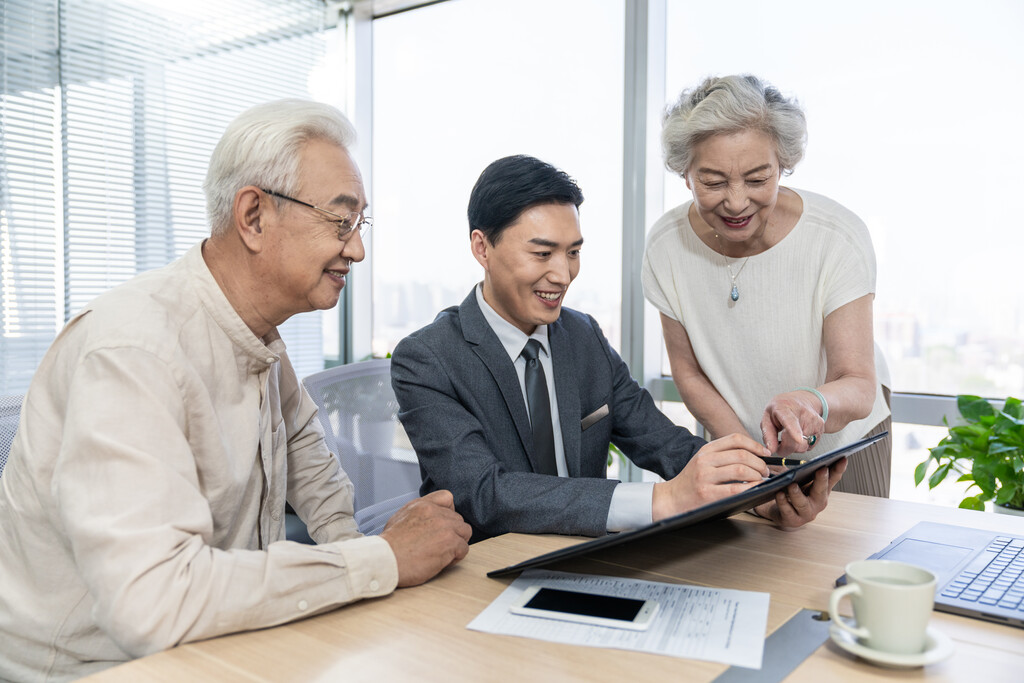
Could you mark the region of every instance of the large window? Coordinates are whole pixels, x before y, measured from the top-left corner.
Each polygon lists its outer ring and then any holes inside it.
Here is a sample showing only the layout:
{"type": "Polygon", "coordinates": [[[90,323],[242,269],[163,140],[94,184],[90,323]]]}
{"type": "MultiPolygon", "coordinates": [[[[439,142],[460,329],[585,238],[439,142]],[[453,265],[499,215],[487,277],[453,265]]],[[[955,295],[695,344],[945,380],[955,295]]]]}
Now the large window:
{"type": "MultiPolygon", "coordinates": [[[[82,0],[41,3],[28,0],[6,0],[0,13],[0,114],[4,129],[0,141],[0,393],[22,392],[61,324],[96,295],[142,271],[165,265],[208,234],[201,186],[210,152],[229,120],[250,105],[282,97],[344,97],[344,64],[334,66],[334,83],[319,85],[334,51],[328,49],[335,36],[323,30],[324,6],[320,0],[193,2],[82,0]]],[[[294,317],[281,330],[300,376],[323,368],[320,313],[294,317]]]]}
{"type": "MultiPolygon", "coordinates": [[[[870,228],[879,266],[874,328],[891,370],[894,391],[942,394],[973,393],[995,397],[1024,393],[1024,301],[1017,265],[1024,250],[1024,231],[1015,228],[1016,189],[1024,185],[1024,129],[1018,124],[1024,103],[1024,45],[1016,35],[1024,23],[1024,6],[1013,1],[985,0],[979,2],[866,0],[852,5],[791,0],[767,4],[750,0],[732,0],[727,40],[723,40],[720,5],[668,0],[667,92],[670,98],[708,74],[755,73],[800,99],[808,115],[809,141],[806,158],[785,183],[830,196],[860,215],[870,228]]],[[[669,176],[666,181],[667,207],[688,199],[682,180],[669,176]]]]}
{"type": "MultiPolygon", "coordinates": [[[[1024,21],[1024,6],[1013,1],[983,0],[979,2],[867,0],[853,4],[790,0],[767,4],[750,0],[734,0],[727,5],[731,20],[724,26],[722,5],[668,0],[666,83],[669,100],[708,74],[754,73],[800,99],[808,115],[809,141],[806,158],[784,183],[830,196],[860,215],[870,228],[879,267],[874,319],[876,339],[885,352],[895,392],[948,394],[975,393],[996,398],[1024,394],[1024,300],[1017,265],[1024,250],[1024,233],[1014,223],[1018,187],[1024,186],[1024,131],[1019,122],[1024,96],[1017,84],[1024,82],[1024,44],[1016,36],[1024,21]]],[[[932,492],[913,486],[913,469],[945,433],[941,427],[895,423],[892,497],[955,504],[960,490],[950,483],[932,492]]],[[[666,209],[690,198],[681,179],[666,174],[666,209]]]]}
{"type": "MultiPolygon", "coordinates": [[[[1024,301],[1012,266],[1024,249],[1024,233],[1012,227],[1012,191],[1024,177],[1017,160],[1024,152],[1024,131],[1015,123],[1024,98],[1013,85],[1024,77],[1024,49],[1013,33],[1024,21],[1024,8],[1006,0],[984,0],[969,7],[951,1],[891,3],[875,0],[849,5],[787,0],[768,5],[751,0],[721,4],[666,0],[667,17],[660,23],[661,3],[651,2],[650,46],[664,45],[647,54],[663,68],[666,101],[707,74],[756,73],[799,98],[809,114],[809,152],[787,183],[833,197],[863,217],[870,228],[879,266],[874,328],[903,407],[914,393],[1024,395],[1024,301]]],[[[622,226],[622,92],[623,2],[453,0],[373,21],[373,202],[382,229],[374,235],[372,349],[382,355],[407,333],[429,322],[440,308],[458,303],[481,273],[467,250],[465,205],[472,182],[486,163],[503,154],[525,152],[546,158],[579,177],[588,199],[581,213],[586,241],[583,271],[567,303],[596,313],[614,342],[619,343],[619,288],[638,277],[639,264],[619,275],[622,226]]],[[[936,500],[905,484],[940,434],[934,426],[896,423],[893,496],[936,500]]],[[[647,175],[647,197],[663,197],[665,210],[689,198],[680,178],[647,175]]],[[[651,374],[658,364],[643,364],[658,396],[671,396],[651,374]]],[[[660,127],[660,111],[649,111],[648,127],[660,127]]]]}
{"type": "Polygon", "coordinates": [[[391,350],[403,336],[431,322],[440,309],[460,303],[483,273],[470,253],[466,209],[471,188],[485,165],[505,155],[526,153],[552,163],[576,178],[586,198],[580,212],[584,242],[581,272],[567,295],[567,305],[593,314],[616,346],[620,337],[623,75],[623,0],[470,0],[447,2],[376,20],[373,25],[373,213],[378,223],[373,232],[373,352],[379,355],[391,350]]]}
{"type": "MultiPolygon", "coordinates": [[[[360,298],[348,313],[359,316],[356,344],[338,337],[337,313],[298,315],[283,331],[300,375],[321,369],[321,333],[332,357],[340,347],[383,354],[445,307],[458,304],[482,275],[467,246],[466,199],[479,172],[497,157],[524,152],[552,162],[578,179],[587,198],[581,210],[585,246],[581,273],[568,296],[568,305],[594,314],[616,347],[622,337],[622,292],[639,277],[639,258],[622,273],[623,227],[624,184],[624,92],[629,84],[625,18],[633,0],[450,0],[444,3],[356,0],[356,9],[427,6],[361,24],[350,47],[326,15],[348,5],[317,0],[140,1],[90,0],[5,0],[0,18],[0,392],[22,391],[57,329],[91,297],[137,272],[167,263],[207,233],[200,184],[209,152],[227,121],[251,103],[284,96],[314,97],[351,110],[355,94],[374,217],[370,261],[353,271],[353,293],[363,286],[360,273],[372,274],[372,297],[360,298]],[[345,53],[351,47],[358,64],[372,64],[355,82],[346,82],[345,53]],[[368,31],[373,50],[359,51],[368,31]]],[[[1024,6],[1014,0],[827,3],[802,0],[707,2],[668,0],[666,21],[652,0],[651,45],[666,45],[651,52],[657,90],[663,73],[667,100],[708,74],[755,72],[801,100],[809,117],[808,155],[787,183],[833,197],[860,215],[870,227],[879,266],[874,326],[901,401],[910,393],[1024,395],[1024,304],[1016,264],[1024,250],[1024,233],[1014,225],[1015,189],[1024,181],[1024,130],[1017,123],[1024,99],[1024,47],[1015,34],[1024,23],[1024,6]]],[[[935,427],[896,424],[893,496],[921,497],[921,490],[906,489],[913,468],[941,433],[935,427]]],[[[666,209],[688,198],[681,179],[647,171],[648,228],[663,194],[666,209]]],[[[643,364],[648,382],[659,387],[657,360],[643,364]]],[[[647,126],[658,128],[660,111],[650,111],[647,126]]],[[[661,347],[647,343],[646,355],[654,359],[661,347]]]]}

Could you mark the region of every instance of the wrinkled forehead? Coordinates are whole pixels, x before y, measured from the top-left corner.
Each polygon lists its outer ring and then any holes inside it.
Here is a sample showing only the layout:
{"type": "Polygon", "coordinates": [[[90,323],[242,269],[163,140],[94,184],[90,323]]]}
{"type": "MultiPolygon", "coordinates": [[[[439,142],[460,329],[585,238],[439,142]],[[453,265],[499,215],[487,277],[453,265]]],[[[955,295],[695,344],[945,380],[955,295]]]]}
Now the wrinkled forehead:
{"type": "Polygon", "coordinates": [[[361,173],[354,159],[348,150],[328,141],[315,139],[308,142],[301,153],[298,170],[299,180],[298,187],[304,197],[310,197],[323,208],[363,212],[368,205],[361,173]]]}

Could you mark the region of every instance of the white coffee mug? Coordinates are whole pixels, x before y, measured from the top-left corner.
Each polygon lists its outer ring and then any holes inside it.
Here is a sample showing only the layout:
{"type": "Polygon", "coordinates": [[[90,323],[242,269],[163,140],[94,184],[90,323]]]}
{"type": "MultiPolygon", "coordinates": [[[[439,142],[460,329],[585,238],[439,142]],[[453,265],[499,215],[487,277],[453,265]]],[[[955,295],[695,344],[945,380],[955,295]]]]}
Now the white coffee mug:
{"type": "Polygon", "coordinates": [[[883,560],[861,560],[846,565],[847,584],[835,589],[830,596],[829,613],[834,624],[855,636],[861,644],[874,650],[902,654],[918,654],[925,650],[927,625],[933,609],[936,581],[934,574],[922,568],[902,562],[883,560]],[[839,602],[846,596],[850,596],[856,625],[850,624],[838,615],[839,602]]]}

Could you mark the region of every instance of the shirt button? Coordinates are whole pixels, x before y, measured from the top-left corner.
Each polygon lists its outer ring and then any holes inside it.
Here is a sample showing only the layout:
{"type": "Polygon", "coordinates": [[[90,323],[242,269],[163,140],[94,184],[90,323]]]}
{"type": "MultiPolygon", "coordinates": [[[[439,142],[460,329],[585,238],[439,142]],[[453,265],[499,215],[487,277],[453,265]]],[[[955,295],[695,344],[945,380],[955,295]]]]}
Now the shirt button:
{"type": "Polygon", "coordinates": [[[269,357],[266,359],[266,363],[271,364],[272,364],[275,362],[275,358],[271,357],[269,357]]]}
{"type": "Polygon", "coordinates": [[[304,611],[308,608],[308,604],[306,600],[300,600],[297,605],[297,606],[300,611],[304,611]]]}
{"type": "Polygon", "coordinates": [[[369,584],[369,588],[373,591],[378,591],[380,587],[380,583],[376,580],[372,580],[369,584]]]}

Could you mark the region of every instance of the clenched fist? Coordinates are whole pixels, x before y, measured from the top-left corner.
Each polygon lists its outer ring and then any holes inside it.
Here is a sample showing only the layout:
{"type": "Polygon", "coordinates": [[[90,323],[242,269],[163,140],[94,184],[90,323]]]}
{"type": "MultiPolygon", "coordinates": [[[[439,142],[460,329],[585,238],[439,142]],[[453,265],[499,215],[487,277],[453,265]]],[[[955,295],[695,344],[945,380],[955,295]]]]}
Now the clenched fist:
{"type": "Polygon", "coordinates": [[[455,510],[453,496],[449,491],[436,491],[408,503],[395,513],[380,534],[390,545],[397,561],[399,587],[415,586],[424,583],[445,568],[464,558],[468,552],[468,542],[471,536],[471,528],[455,510]]]}

